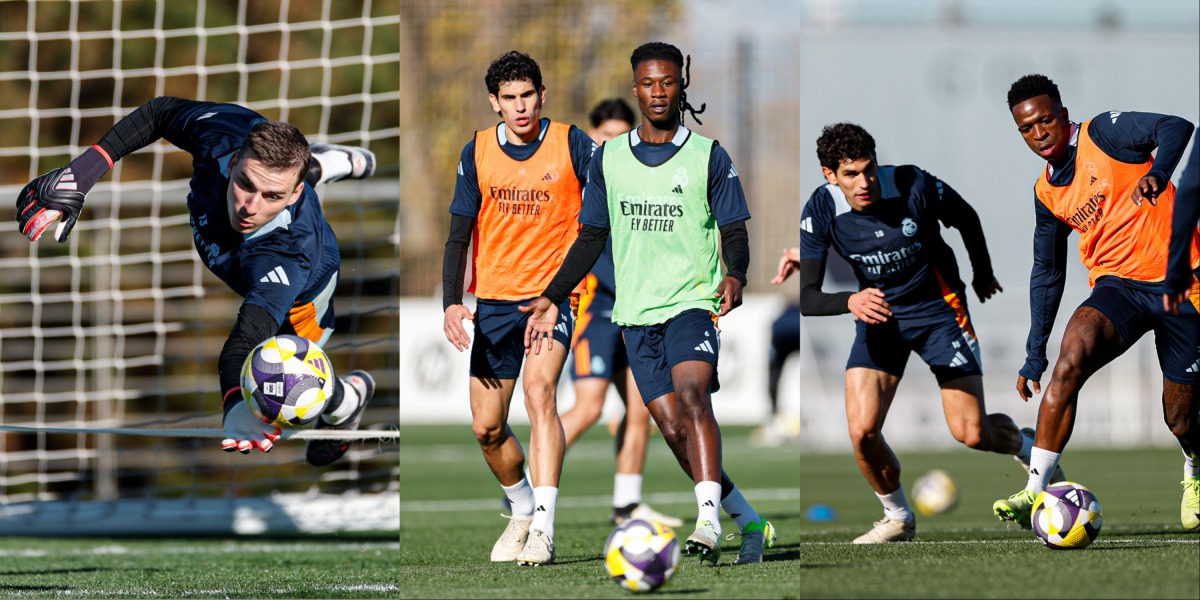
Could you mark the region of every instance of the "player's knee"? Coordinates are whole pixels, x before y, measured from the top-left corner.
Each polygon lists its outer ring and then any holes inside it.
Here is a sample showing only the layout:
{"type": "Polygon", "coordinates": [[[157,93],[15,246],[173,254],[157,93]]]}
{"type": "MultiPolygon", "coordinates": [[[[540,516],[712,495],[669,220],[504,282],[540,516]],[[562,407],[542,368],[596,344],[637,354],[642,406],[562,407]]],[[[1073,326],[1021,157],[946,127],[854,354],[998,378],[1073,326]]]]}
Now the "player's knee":
{"type": "Polygon", "coordinates": [[[675,447],[679,444],[686,444],[686,429],[678,418],[677,419],[665,420],[658,425],[665,442],[671,447],[675,447]]]}
{"type": "Polygon", "coordinates": [[[1052,382],[1074,387],[1082,384],[1085,378],[1084,359],[1082,350],[1076,347],[1064,349],[1055,365],[1052,376],[1052,382]]]}
{"type": "Polygon", "coordinates": [[[708,403],[708,396],[706,391],[703,387],[694,385],[684,385],[677,388],[680,409],[687,418],[697,418],[706,416],[709,412],[708,403]]]}
{"type": "Polygon", "coordinates": [[[477,421],[472,424],[472,430],[480,446],[486,448],[499,446],[507,439],[507,430],[504,424],[482,423],[477,421]]]}
{"type": "Polygon", "coordinates": [[[1197,426],[1196,419],[1188,415],[1182,411],[1165,415],[1165,421],[1171,432],[1177,438],[1188,438],[1197,426]]]}
{"type": "Polygon", "coordinates": [[[532,385],[527,385],[524,389],[526,408],[532,419],[535,415],[540,416],[545,416],[552,412],[557,414],[555,391],[553,386],[546,384],[534,384],[532,385]]]}
{"type": "Polygon", "coordinates": [[[955,438],[964,445],[969,448],[978,450],[985,449],[985,439],[982,431],[977,427],[973,428],[965,428],[955,432],[955,438]]]}
{"type": "Polygon", "coordinates": [[[857,450],[867,450],[878,446],[882,440],[881,430],[877,428],[856,427],[852,425],[850,428],[849,433],[852,445],[857,450]]]}

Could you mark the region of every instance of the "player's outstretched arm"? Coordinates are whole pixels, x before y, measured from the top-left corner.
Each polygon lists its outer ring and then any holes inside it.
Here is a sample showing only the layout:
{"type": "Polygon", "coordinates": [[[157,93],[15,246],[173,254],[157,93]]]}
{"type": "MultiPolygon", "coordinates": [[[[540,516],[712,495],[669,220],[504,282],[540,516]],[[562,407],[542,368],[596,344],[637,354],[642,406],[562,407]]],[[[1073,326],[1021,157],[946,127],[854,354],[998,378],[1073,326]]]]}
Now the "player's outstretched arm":
{"type": "Polygon", "coordinates": [[[218,375],[222,392],[222,428],[226,437],[221,442],[222,449],[228,452],[237,451],[245,454],[256,448],[264,452],[269,451],[280,434],[280,429],[264,422],[253,414],[241,395],[240,373],[247,356],[257,345],[277,332],[279,324],[269,311],[260,306],[243,303],[233,328],[223,347],[218,360],[218,375]]]}
{"type": "Polygon", "coordinates": [[[55,239],[61,243],[67,240],[80,215],[86,195],[106,172],[122,157],[155,141],[163,136],[170,122],[188,101],[170,97],[160,97],[148,102],[120,120],[95,144],[64,167],[55,169],[36,178],[24,187],[18,195],[16,217],[20,231],[32,241],[39,239],[49,225],[62,218],[55,232],[55,239]]]}
{"type": "Polygon", "coordinates": [[[847,292],[825,293],[822,288],[826,265],[824,259],[800,260],[798,269],[801,283],[800,302],[800,308],[802,316],[826,316],[841,315],[850,312],[849,301],[853,293],[847,292]]]}

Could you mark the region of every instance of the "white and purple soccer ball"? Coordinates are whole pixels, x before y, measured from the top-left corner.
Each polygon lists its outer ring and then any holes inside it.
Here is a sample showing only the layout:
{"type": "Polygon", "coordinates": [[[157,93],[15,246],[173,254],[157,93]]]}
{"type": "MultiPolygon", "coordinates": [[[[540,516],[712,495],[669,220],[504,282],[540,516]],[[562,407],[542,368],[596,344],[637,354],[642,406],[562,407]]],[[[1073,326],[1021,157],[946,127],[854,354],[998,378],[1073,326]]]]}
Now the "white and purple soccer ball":
{"type": "Polygon", "coordinates": [[[1048,547],[1054,549],[1079,549],[1087,547],[1098,535],[1102,524],[1102,513],[1100,504],[1093,493],[1084,486],[1073,482],[1060,482],[1049,486],[1036,497],[1032,510],[1031,519],[1032,528],[1039,539],[1048,547]]]}
{"type": "Polygon", "coordinates": [[[243,365],[241,376],[243,398],[253,413],[265,422],[281,428],[299,428],[316,420],[334,391],[334,375],[330,360],[320,347],[305,338],[293,335],[279,335],[267,339],[251,351],[243,365]]]}
{"type": "Polygon", "coordinates": [[[634,518],[619,525],[609,536],[604,550],[606,570],[612,579],[624,588],[634,592],[649,592],[658,589],[669,581],[680,561],[680,542],[671,528],[660,523],[634,518]]]}

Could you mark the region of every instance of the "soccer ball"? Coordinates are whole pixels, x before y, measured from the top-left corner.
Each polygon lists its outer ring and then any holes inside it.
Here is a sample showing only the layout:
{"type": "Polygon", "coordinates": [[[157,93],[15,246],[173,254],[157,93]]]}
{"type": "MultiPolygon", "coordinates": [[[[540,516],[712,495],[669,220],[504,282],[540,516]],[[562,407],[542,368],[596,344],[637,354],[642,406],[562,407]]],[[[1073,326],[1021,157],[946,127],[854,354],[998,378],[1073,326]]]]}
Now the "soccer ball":
{"type": "Polygon", "coordinates": [[[913,487],[913,499],[915,508],[924,515],[928,516],[945,513],[956,506],[958,499],[957,486],[953,479],[946,471],[939,469],[934,469],[922,475],[915,480],[913,487]]]}
{"type": "Polygon", "coordinates": [[[680,561],[680,542],[671,528],[660,523],[639,519],[632,519],[621,524],[610,534],[605,546],[605,563],[608,574],[623,588],[636,592],[651,592],[663,586],[672,576],[680,561]]]}
{"type": "Polygon", "coordinates": [[[1097,536],[1101,528],[1102,521],[1101,506],[1097,499],[1085,486],[1072,482],[1061,482],[1049,486],[1036,497],[1032,510],[1032,528],[1039,539],[1048,547],[1055,549],[1079,549],[1087,547],[1097,536]]]}
{"type": "Polygon", "coordinates": [[[267,339],[251,351],[243,365],[241,373],[242,395],[250,410],[265,422],[280,428],[297,428],[313,422],[321,413],[334,391],[334,377],[330,360],[320,347],[305,338],[292,335],[279,335],[267,339]]]}

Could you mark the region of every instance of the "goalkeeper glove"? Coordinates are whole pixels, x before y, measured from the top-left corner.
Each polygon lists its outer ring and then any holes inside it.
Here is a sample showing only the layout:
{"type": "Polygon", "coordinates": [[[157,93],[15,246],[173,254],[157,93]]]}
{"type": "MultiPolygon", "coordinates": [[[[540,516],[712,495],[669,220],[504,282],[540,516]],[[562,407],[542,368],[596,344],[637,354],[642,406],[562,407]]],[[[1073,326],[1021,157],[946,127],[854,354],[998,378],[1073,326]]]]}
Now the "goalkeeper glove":
{"type": "Polygon", "coordinates": [[[58,242],[65,242],[76,223],[82,209],[85,197],[99,179],[113,164],[107,153],[98,146],[93,146],[65,167],[54,169],[34,179],[21,190],[16,201],[16,217],[20,231],[32,241],[37,241],[49,225],[61,217],[61,221],[56,229],[55,237],[58,242]]]}
{"type": "Polygon", "coordinates": [[[221,444],[222,449],[228,452],[237,451],[247,455],[254,447],[266,453],[271,450],[274,442],[281,434],[280,428],[270,425],[252,413],[248,405],[242,400],[240,388],[234,388],[226,394],[222,427],[226,437],[221,444]]]}

